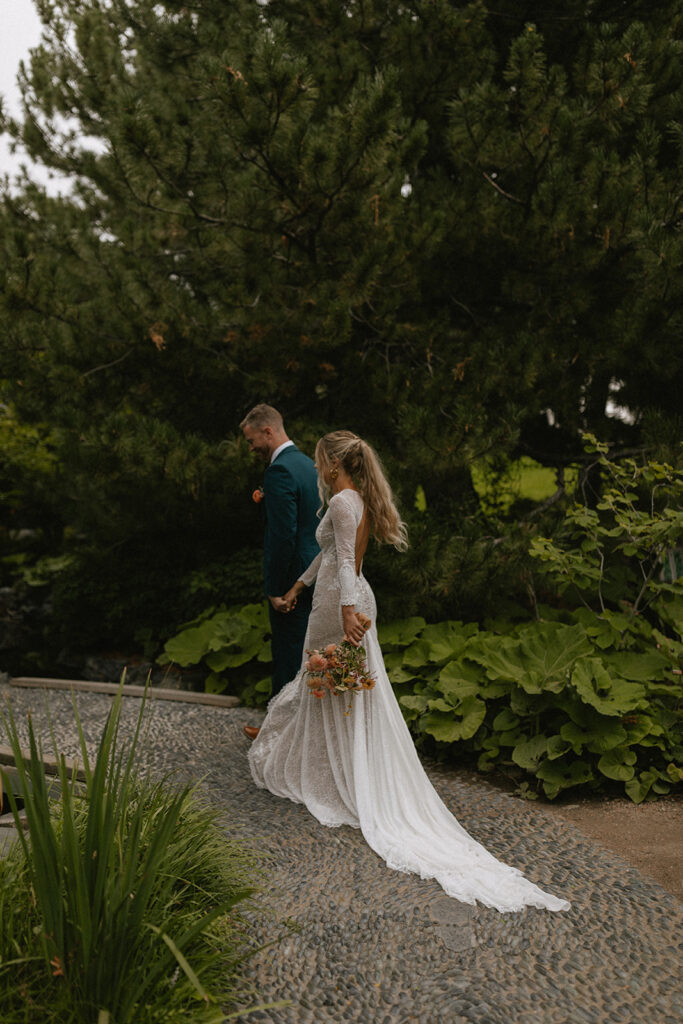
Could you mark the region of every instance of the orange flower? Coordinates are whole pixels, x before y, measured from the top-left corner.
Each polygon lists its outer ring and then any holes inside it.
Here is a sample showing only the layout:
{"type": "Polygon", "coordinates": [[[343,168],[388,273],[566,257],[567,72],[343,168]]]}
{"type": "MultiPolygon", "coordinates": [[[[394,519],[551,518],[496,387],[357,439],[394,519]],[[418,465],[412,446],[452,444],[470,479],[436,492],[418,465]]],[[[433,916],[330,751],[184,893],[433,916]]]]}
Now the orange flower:
{"type": "Polygon", "coordinates": [[[259,487],[253,491],[252,496],[252,500],[256,503],[260,503],[264,497],[264,493],[263,489],[259,487]]]}
{"type": "MultiPolygon", "coordinates": [[[[328,693],[336,697],[347,692],[349,703],[344,714],[349,714],[351,710],[350,700],[353,694],[374,687],[375,681],[368,673],[365,648],[343,641],[337,644],[331,643],[321,650],[305,650],[309,657],[305,664],[305,680],[313,696],[321,699],[328,693]]],[[[371,620],[363,615],[362,623],[366,630],[371,626],[371,620]]]]}

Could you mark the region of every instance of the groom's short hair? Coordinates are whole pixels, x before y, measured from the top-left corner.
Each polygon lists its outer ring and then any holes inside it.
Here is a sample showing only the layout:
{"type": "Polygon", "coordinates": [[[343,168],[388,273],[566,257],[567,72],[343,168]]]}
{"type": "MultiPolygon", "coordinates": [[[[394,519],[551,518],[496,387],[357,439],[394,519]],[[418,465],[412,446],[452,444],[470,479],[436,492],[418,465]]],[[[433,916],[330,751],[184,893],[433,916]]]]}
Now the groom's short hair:
{"type": "Polygon", "coordinates": [[[273,430],[280,431],[284,430],[283,418],[279,412],[273,407],[265,403],[261,403],[252,408],[240,424],[240,430],[248,426],[256,430],[260,430],[267,426],[271,427],[273,430]]]}

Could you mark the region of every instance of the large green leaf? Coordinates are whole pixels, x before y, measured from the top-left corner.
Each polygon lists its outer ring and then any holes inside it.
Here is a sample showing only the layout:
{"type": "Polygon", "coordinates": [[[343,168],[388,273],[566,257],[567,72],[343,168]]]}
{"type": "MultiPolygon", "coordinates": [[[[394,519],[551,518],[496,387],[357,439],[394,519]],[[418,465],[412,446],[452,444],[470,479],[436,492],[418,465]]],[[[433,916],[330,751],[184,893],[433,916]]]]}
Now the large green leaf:
{"type": "Polygon", "coordinates": [[[427,697],[420,695],[407,695],[402,697],[398,700],[401,706],[413,711],[421,713],[426,710],[428,703],[427,697]]]}
{"type": "Polygon", "coordinates": [[[228,685],[228,681],[217,673],[211,672],[205,679],[204,686],[205,692],[211,694],[217,694],[225,692],[228,685]]]}
{"type": "Polygon", "coordinates": [[[457,709],[453,709],[449,714],[439,711],[430,711],[421,718],[421,726],[423,731],[431,735],[437,740],[441,742],[451,743],[471,738],[476,732],[484,720],[486,713],[486,706],[484,702],[475,697],[467,697],[457,709]]]}
{"type": "Polygon", "coordinates": [[[480,685],[480,694],[484,699],[494,700],[501,697],[509,695],[514,684],[507,681],[499,681],[495,682],[487,682],[480,685]]]}
{"type": "Polygon", "coordinates": [[[656,650],[644,653],[638,653],[633,651],[615,652],[605,658],[605,663],[610,671],[629,680],[646,682],[651,680],[665,678],[665,673],[671,666],[670,659],[656,650]]]}
{"type": "Polygon", "coordinates": [[[486,772],[494,770],[494,763],[497,759],[500,753],[499,748],[491,748],[483,751],[479,756],[477,762],[477,767],[480,772],[486,772]]]}
{"type": "Polygon", "coordinates": [[[610,716],[619,716],[642,706],[645,696],[645,689],[641,684],[627,682],[617,677],[611,678],[600,659],[593,657],[586,657],[577,662],[572,673],[571,684],[583,702],[590,705],[602,714],[610,716]]]}
{"type": "Polygon", "coordinates": [[[414,617],[391,623],[378,625],[378,639],[382,647],[395,646],[404,647],[412,643],[426,625],[426,620],[421,617],[414,617]]]}
{"type": "MultiPolygon", "coordinates": [[[[614,624],[590,609],[584,607],[572,611],[572,618],[583,626],[588,637],[601,649],[606,649],[620,642],[621,634],[614,624]]],[[[628,617],[622,614],[621,618],[628,624],[628,617]]]]}
{"type": "Polygon", "coordinates": [[[530,773],[535,774],[541,761],[546,756],[548,745],[548,740],[545,735],[541,734],[530,739],[517,744],[512,751],[512,758],[514,762],[530,773]]]}
{"type": "Polygon", "coordinates": [[[593,780],[594,775],[590,765],[583,761],[571,760],[567,758],[559,758],[555,760],[545,760],[537,770],[536,775],[542,781],[544,791],[548,799],[554,799],[560,791],[579,785],[583,785],[593,780]]]}
{"type": "Polygon", "coordinates": [[[656,603],[656,608],[657,612],[663,620],[675,630],[681,640],[683,640],[683,596],[680,595],[680,586],[677,586],[674,596],[661,597],[656,603]]]}
{"type": "Polygon", "coordinates": [[[267,664],[272,662],[272,650],[269,642],[264,641],[260,644],[256,658],[258,662],[267,664]]]}
{"type": "Polygon", "coordinates": [[[225,648],[236,648],[243,645],[252,632],[252,627],[237,615],[226,613],[215,617],[208,621],[213,624],[213,632],[209,640],[209,649],[213,651],[220,651],[225,648]]]}
{"type": "Polygon", "coordinates": [[[478,631],[477,623],[464,624],[458,621],[447,621],[427,626],[420,632],[419,638],[412,642],[404,653],[404,665],[410,667],[417,667],[429,664],[442,664],[463,652],[470,637],[478,631]]]}
{"type": "Polygon", "coordinates": [[[383,652],[384,663],[387,673],[391,675],[391,672],[401,668],[403,657],[401,652],[395,651],[391,651],[387,652],[383,652]]]}
{"type": "Polygon", "coordinates": [[[516,684],[507,683],[508,690],[506,695],[509,701],[509,705],[513,713],[522,717],[535,716],[548,710],[555,702],[554,695],[546,692],[539,694],[529,694],[516,684]]]}
{"type": "Polygon", "coordinates": [[[657,730],[657,734],[661,736],[662,729],[649,715],[641,714],[626,717],[622,720],[626,730],[627,738],[626,742],[630,746],[637,744],[645,737],[649,735],[653,728],[657,730]]]}
{"type": "Polygon", "coordinates": [[[529,738],[527,733],[519,726],[496,733],[495,736],[498,746],[503,747],[515,747],[529,738]]]}
{"type": "Polygon", "coordinates": [[[469,623],[465,625],[460,621],[446,621],[437,624],[425,626],[420,636],[420,640],[426,642],[429,646],[429,661],[439,664],[455,657],[463,651],[469,638],[478,632],[478,627],[476,623],[469,623]]]}
{"type": "Polygon", "coordinates": [[[255,658],[260,651],[261,647],[260,639],[250,645],[246,645],[236,651],[224,650],[213,651],[206,655],[206,663],[211,670],[215,672],[222,672],[229,668],[234,668],[245,664],[255,658]]]}
{"type": "Polygon", "coordinates": [[[392,683],[397,684],[407,683],[417,678],[415,671],[410,671],[399,666],[387,672],[392,683]]]}
{"type": "Polygon", "coordinates": [[[547,754],[548,760],[553,760],[566,754],[571,748],[571,743],[560,735],[555,735],[548,738],[547,754]]]}
{"type": "Polygon", "coordinates": [[[625,790],[630,799],[637,804],[641,803],[648,794],[652,786],[658,780],[658,773],[653,770],[646,770],[626,781],[625,790]]]}
{"type": "Polygon", "coordinates": [[[515,728],[519,725],[520,720],[518,716],[513,713],[510,708],[504,708],[494,719],[492,724],[495,731],[500,732],[515,728]]]}
{"type": "Polygon", "coordinates": [[[425,670],[423,666],[412,669],[407,669],[403,664],[403,651],[390,651],[384,654],[384,661],[386,670],[392,683],[397,684],[405,683],[425,677],[425,670]]]}
{"type": "Polygon", "coordinates": [[[621,746],[610,750],[601,756],[598,762],[598,768],[602,774],[611,779],[618,781],[629,781],[634,777],[635,773],[634,765],[636,764],[637,758],[636,752],[626,746],[621,746]]]}
{"type": "Polygon", "coordinates": [[[679,664],[683,662],[683,643],[668,636],[657,629],[653,629],[653,639],[660,649],[672,660],[679,664]]]}
{"type": "Polygon", "coordinates": [[[245,624],[255,627],[265,632],[270,633],[270,625],[268,609],[265,601],[260,603],[249,604],[233,610],[245,624]]]}
{"type": "Polygon", "coordinates": [[[650,698],[658,696],[667,698],[671,701],[677,701],[680,703],[683,698],[683,685],[676,683],[663,682],[661,683],[645,683],[646,695],[650,698]]]}
{"type": "Polygon", "coordinates": [[[467,659],[483,666],[489,679],[502,679],[521,683],[524,672],[519,655],[519,641],[515,638],[507,636],[501,637],[488,634],[477,637],[476,642],[467,646],[467,659]]]}
{"type": "Polygon", "coordinates": [[[627,733],[620,721],[615,718],[599,717],[591,728],[585,729],[571,721],[563,724],[560,729],[560,735],[572,748],[576,754],[581,753],[584,747],[594,753],[603,753],[624,743],[627,739],[627,733]]]}
{"type": "Polygon", "coordinates": [[[428,707],[430,711],[438,711],[450,713],[454,710],[455,704],[447,701],[440,697],[429,700],[428,707]]]}
{"type": "Polygon", "coordinates": [[[443,693],[460,699],[480,693],[483,672],[480,667],[458,661],[450,661],[439,673],[437,684],[438,689],[443,693]]]}
{"type": "Polygon", "coordinates": [[[592,648],[582,625],[578,624],[568,626],[561,623],[537,623],[519,630],[520,654],[525,671],[521,684],[527,692],[536,692],[551,687],[556,693],[568,680],[570,671],[577,658],[591,652],[592,648]]]}
{"type": "Polygon", "coordinates": [[[215,632],[215,626],[212,618],[198,626],[188,628],[166,642],[164,650],[169,659],[182,667],[198,664],[210,648],[210,644],[215,632]]]}
{"type": "Polygon", "coordinates": [[[504,679],[515,683],[531,694],[540,693],[547,688],[557,691],[565,685],[572,667],[577,658],[593,650],[581,623],[570,626],[554,622],[533,624],[520,630],[517,637],[495,637],[477,638],[477,642],[467,646],[467,658],[483,665],[490,679],[504,679]]]}
{"type": "Polygon", "coordinates": [[[430,646],[428,642],[420,639],[414,642],[404,651],[403,662],[405,669],[419,669],[428,665],[430,660],[429,656],[430,646]]]}

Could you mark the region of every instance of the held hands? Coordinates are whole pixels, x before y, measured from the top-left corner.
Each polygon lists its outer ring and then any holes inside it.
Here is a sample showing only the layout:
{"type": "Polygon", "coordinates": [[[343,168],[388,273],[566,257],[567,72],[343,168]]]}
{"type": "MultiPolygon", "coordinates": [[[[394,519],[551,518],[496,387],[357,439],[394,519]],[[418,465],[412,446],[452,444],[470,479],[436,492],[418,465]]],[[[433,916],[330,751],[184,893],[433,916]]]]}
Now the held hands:
{"type": "Polygon", "coordinates": [[[288,613],[296,606],[299,593],[303,590],[304,584],[298,580],[283,597],[269,597],[272,606],[275,610],[284,614],[288,613]]]}
{"type": "Polygon", "coordinates": [[[360,644],[371,625],[371,620],[366,616],[361,613],[356,613],[354,607],[350,605],[348,606],[342,606],[342,618],[345,636],[346,639],[356,646],[360,644]]]}

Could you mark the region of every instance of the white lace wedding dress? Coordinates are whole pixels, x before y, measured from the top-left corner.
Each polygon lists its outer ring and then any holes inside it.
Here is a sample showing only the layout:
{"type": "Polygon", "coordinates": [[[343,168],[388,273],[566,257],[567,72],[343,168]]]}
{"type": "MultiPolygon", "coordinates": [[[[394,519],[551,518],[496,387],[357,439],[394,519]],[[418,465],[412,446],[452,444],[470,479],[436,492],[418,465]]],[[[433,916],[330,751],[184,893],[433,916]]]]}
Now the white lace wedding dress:
{"type": "Polygon", "coordinates": [[[555,911],[569,909],[569,903],[539,889],[517,870],[498,861],[465,831],[439,798],[422,767],[385,670],[376,632],[376,605],[372,590],[362,575],[356,575],[355,540],[365,504],[358,492],[346,488],[333,497],[316,533],[321,552],[301,578],[309,586],[316,581],[304,649],[318,649],[343,638],[341,606],[352,604],[373,621],[364,641],[369,669],[377,681],[374,689],[353,695],[351,714],[345,714],[351,695],[313,697],[305,682],[303,669],[271,700],[265,720],[249,752],[250,767],[256,785],[305,806],[323,825],[360,827],[369,846],[393,869],[436,879],[448,895],[470,904],[477,901],[503,912],[518,911],[528,905],[555,911]]]}

